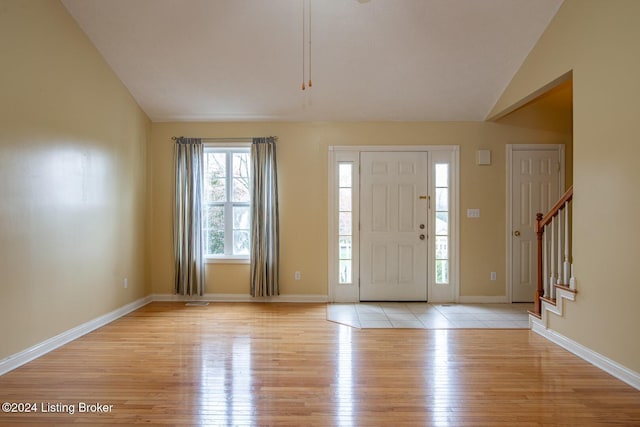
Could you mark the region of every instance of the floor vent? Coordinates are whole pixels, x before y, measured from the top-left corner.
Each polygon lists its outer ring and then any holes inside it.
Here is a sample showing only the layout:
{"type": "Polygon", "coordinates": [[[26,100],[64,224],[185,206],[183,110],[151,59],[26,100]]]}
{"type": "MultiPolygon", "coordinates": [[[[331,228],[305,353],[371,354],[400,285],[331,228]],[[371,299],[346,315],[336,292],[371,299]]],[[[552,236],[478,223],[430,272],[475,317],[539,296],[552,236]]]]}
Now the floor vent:
{"type": "Polygon", "coordinates": [[[191,301],[193,302],[188,302],[184,305],[189,306],[208,306],[209,304],[209,302],[205,301],[191,301]]]}

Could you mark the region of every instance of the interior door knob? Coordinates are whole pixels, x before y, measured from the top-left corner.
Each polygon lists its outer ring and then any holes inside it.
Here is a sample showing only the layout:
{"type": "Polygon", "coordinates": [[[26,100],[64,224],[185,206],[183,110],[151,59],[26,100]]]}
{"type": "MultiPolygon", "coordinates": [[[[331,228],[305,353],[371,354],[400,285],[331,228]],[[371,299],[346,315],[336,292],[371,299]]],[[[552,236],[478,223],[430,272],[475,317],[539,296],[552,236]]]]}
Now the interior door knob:
{"type": "Polygon", "coordinates": [[[419,238],[421,239],[419,240],[424,240],[425,239],[425,235],[424,234],[420,234],[419,238]]]}
{"type": "Polygon", "coordinates": [[[515,236],[518,237],[519,237],[521,233],[520,232],[519,230],[516,230],[514,233],[515,236]]]}

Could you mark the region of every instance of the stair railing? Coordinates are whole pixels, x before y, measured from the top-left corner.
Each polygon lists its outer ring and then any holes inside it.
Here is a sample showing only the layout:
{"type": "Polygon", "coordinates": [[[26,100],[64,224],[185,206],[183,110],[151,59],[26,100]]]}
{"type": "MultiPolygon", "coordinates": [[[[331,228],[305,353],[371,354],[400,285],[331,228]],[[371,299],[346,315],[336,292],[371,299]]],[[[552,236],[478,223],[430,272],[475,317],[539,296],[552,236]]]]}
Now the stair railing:
{"type": "Polygon", "coordinates": [[[573,186],[571,186],[545,216],[541,213],[536,214],[536,223],[535,230],[537,234],[537,287],[534,302],[534,312],[541,316],[541,303],[542,299],[555,300],[555,292],[557,287],[564,287],[575,291],[575,281],[573,273],[570,239],[571,217],[570,209],[573,196],[573,186]]]}

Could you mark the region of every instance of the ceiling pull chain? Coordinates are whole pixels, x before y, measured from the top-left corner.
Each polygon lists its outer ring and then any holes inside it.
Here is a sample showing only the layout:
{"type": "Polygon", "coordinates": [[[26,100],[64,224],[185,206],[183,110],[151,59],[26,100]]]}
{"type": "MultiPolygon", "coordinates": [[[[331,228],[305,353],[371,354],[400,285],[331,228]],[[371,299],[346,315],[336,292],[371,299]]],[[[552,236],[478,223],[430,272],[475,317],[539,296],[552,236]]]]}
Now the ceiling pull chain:
{"type": "Polygon", "coordinates": [[[311,20],[312,20],[311,16],[312,12],[311,8],[312,0],[309,0],[309,21],[308,25],[309,29],[309,34],[308,38],[309,42],[308,44],[309,48],[309,74],[308,87],[311,88],[312,86],[311,72],[312,66],[311,56],[312,54],[311,44],[312,36],[311,20]]]}
{"type": "Polygon", "coordinates": [[[305,82],[305,20],[305,0],[302,0],[302,83],[301,88],[303,91],[306,89],[305,82]]]}

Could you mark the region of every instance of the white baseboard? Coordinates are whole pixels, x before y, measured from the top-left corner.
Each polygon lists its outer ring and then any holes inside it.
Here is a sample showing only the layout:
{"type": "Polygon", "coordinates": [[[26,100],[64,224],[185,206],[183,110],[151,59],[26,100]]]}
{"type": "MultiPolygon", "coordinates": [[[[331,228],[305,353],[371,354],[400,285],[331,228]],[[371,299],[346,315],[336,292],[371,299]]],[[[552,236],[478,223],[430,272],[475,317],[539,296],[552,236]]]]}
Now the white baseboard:
{"type": "Polygon", "coordinates": [[[0,361],[0,376],[23,365],[84,335],[107,324],[151,302],[151,297],[147,296],[87,322],[78,326],[61,333],[0,361]]]}
{"type": "Polygon", "coordinates": [[[508,301],[506,296],[459,296],[459,303],[499,303],[507,303],[508,301]]]}
{"type": "Polygon", "coordinates": [[[562,317],[564,312],[564,300],[575,301],[575,293],[567,291],[563,289],[558,288],[556,291],[556,303],[554,304],[546,301],[542,301],[541,308],[541,322],[543,327],[547,328],[549,324],[549,313],[552,313],[558,316],[562,317]]]}
{"type": "Polygon", "coordinates": [[[542,322],[538,321],[531,321],[532,330],[537,333],[574,354],[615,377],[620,380],[639,390],[640,390],[640,373],[635,372],[604,356],[564,336],[552,330],[546,328],[542,322]]]}
{"type": "Polygon", "coordinates": [[[328,295],[307,295],[303,294],[297,295],[283,295],[271,297],[253,297],[249,294],[214,294],[210,293],[203,296],[188,296],[169,294],[152,294],[151,297],[153,301],[169,302],[174,301],[178,302],[183,301],[233,302],[285,302],[308,303],[321,303],[328,302],[328,295]]]}

